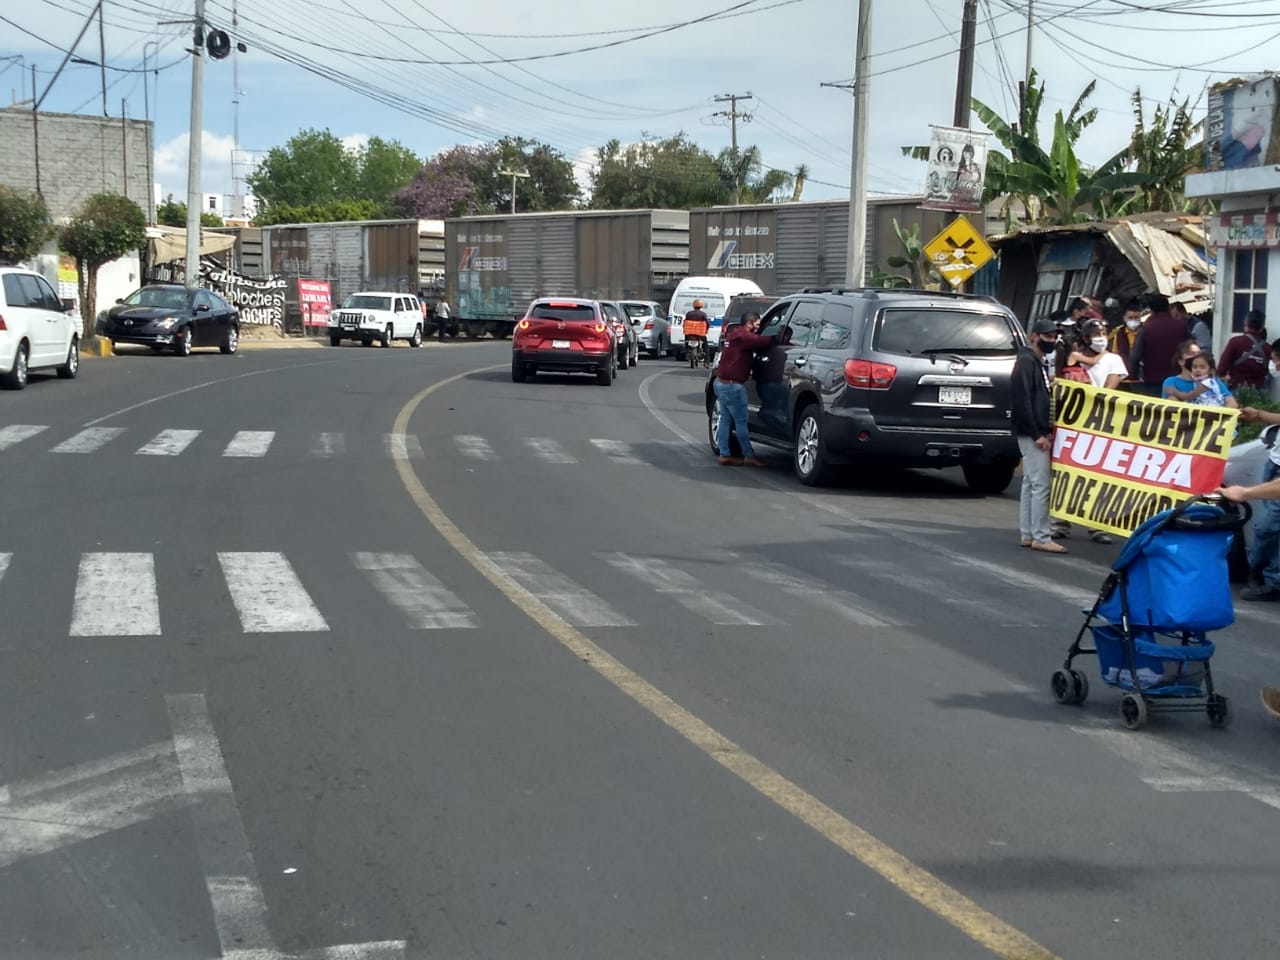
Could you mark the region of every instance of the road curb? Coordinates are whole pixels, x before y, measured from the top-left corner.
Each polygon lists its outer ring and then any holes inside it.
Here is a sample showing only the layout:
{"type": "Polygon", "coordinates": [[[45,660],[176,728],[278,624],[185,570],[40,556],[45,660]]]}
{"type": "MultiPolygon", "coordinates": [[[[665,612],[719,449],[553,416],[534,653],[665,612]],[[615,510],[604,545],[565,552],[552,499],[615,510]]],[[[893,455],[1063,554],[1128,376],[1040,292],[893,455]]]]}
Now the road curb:
{"type": "Polygon", "coordinates": [[[81,340],[79,347],[79,354],[81,358],[90,357],[112,357],[114,353],[110,341],[101,337],[97,337],[87,340],[81,340]]]}

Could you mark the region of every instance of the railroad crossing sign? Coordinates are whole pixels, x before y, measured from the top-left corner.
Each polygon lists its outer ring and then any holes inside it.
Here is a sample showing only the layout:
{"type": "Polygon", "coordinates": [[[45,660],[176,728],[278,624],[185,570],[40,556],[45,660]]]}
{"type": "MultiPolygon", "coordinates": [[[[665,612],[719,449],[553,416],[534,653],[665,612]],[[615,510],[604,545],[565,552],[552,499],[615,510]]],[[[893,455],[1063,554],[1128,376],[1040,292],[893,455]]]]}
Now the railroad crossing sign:
{"type": "Polygon", "coordinates": [[[958,216],[925,246],[924,251],[936,270],[955,288],[961,285],[994,257],[994,251],[964,216],[958,216]]]}

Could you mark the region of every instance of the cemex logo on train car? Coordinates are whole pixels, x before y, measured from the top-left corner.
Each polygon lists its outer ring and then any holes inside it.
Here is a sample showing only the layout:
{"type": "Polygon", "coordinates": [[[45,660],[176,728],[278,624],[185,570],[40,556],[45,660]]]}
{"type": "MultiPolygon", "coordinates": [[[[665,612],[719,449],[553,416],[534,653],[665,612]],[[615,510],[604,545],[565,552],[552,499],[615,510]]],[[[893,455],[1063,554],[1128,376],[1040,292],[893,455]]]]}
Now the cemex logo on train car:
{"type": "Polygon", "coordinates": [[[707,263],[707,270],[733,269],[748,270],[774,270],[774,253],[735,253],[738,242],[734,240],[720,240],[707,263]]]}
{"type": "Polygon", "coordinates": [[[463,248],[458,269],[462,271],[507,271],[507,257],[486,257],[478,255],[480,248],[476,246],[468,246],[463,248]]]}

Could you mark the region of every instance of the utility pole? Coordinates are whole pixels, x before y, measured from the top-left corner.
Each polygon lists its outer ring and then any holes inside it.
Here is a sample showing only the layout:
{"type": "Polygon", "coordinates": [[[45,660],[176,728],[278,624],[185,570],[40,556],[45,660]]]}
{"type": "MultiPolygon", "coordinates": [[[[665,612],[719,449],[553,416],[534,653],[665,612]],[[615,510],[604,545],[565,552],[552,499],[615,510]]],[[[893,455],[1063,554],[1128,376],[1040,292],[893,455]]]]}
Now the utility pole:
{"type": "Polygon", "coordinates": [[[530,177],[530,173],[511,169],[503,169],[498,171],[499,175],[510,176],[512,179],[511,204],[511,213],[516,214],[516,184],[517,178],[526,179],[530,177]]]}
{"type": "Polygon", "coordinates": [[[99,3],[97,8],[100,45],[100,62],[102,93],[102,107],[104,117],[109,117],[109,113],[107,101],[107,91],[105,58],[105,34],[103,4],[99,3]]]}
{"type": "Polygon", "coordinates": [[[202,204],[201,175],[203,58],[205,30],[205,0],[195,0],[195,15],[193,32],[191,97],[189,147],[185,268],[185,286],[192,291],[198,286],[200,237],[202,204]]]}
{"type": "Polygon", "coordinates": [[[145,148],[146,154],[146,165],[147,187],[146,199],[149,224],[154,224],[155,220],[154,195],[154,183],[152,165],[152,152],[153,152],[151,115],[149,101],[149,86],[147,48],[151,46],[156,46],[156,53],[158,58],[158,41],[147,41],[143,47],[143,68],[144,108],[146,140],[145,148]]]}
{"type": "Polygon", "coordinates": [[[846,284],[854,289],[865,283],[867,219],[867,163],[869,116],[869,85],[871,45],[871,0],[859,0],[854,85],[854,107],[852,151],[846,284]]]}
{"type": "Polygon", "coordinates": [[[753,94],[749,91],[745,94],[732,94],[718,95],[714,97],[716,103],[730,103],[730,109],[726,111],[717,111],[712,115],[729,117],[731,121],[731,152],[734,183],[733,203],[737,206],[740,202],[740,180],[739,157],[737,133],[737,123],[740,118],[745,122],[749,122],[752,118],[752,114],[736,110],[738,101],[753,99],[753,94]]]}
{"type": "Polygon", "coordinates": [[[977,0],[964,0],[962,23],[961,43],[953,123],[955,127],[969,128],[970,123],[977,20],[977,0]]]}

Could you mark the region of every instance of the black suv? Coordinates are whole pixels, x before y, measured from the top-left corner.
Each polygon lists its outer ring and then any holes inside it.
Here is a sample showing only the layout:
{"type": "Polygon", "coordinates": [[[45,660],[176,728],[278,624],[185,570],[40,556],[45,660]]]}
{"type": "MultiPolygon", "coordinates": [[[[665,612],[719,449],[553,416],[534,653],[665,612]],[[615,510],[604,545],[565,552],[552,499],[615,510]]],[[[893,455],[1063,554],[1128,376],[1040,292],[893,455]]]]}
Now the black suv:
{"type": "MultiPolygon", "coordinates": [[[[1026,338],[1012,311],[990,298],[942,292],[886,289],[808,288],[779,300],[763,316],[762,334],[780,336],[779,346],[766,361],[783,365],[772,377],[757,371],[748,385],[751,442],[792,450],[796,477],[808,486],[824,483],[832,466],[871,459],[889,466],[942,468],[959,465],[971,489],[997,494],[1009,485],[1020,454],[1010,428],[1010,379],[1016,351],[1026,338]]],[[[715,436],[720,417],[713,369],[705,387],[710,445],[718,453],[715,436]]]]}

